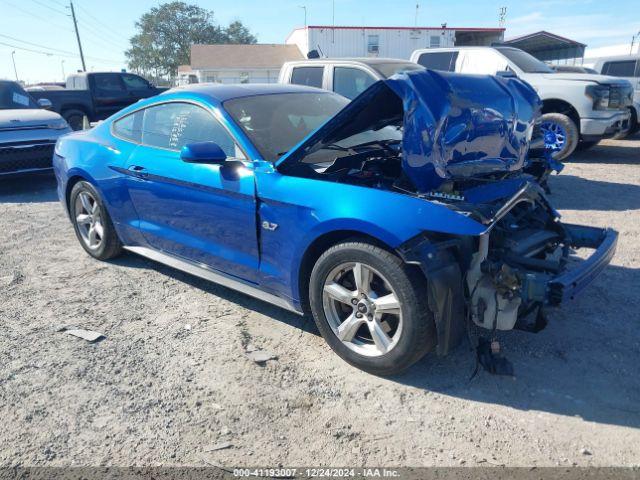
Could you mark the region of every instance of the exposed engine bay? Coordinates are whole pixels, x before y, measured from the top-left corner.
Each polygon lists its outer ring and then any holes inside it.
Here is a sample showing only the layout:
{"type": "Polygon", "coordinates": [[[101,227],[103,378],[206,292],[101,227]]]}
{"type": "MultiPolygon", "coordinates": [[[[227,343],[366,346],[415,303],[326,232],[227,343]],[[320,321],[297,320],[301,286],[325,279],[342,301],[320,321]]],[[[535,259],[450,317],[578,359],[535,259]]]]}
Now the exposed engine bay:
{"type": "Polygon", "coordinates": [[[528,195],[523,195],[503,217],[497,220],[489,231],[478,239],[478,250],[473,254],[466,277],[466,287],[469,295],[470,317],[476,325],[492,330],[509,330],[514,328],[519,317],[525,316],[536,307],[541,307],[545,302],[535,298],[531,298],[526,290],[535,275],[552,276],[557,275],[565,269],[570,251],[570,239],[559,221],[559,217],[547,203],[541,192],[536,194],[532,192],[528,195]]]}

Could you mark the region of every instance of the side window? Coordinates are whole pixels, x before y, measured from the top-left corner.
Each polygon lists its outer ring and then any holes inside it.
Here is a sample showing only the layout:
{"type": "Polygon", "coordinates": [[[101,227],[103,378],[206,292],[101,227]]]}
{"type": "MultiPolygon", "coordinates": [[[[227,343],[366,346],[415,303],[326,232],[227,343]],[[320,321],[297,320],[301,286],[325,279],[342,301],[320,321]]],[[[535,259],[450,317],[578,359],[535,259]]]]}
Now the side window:
{"type": "Polygon", "coordinates": [[[418,58],[418,63],[428,69],[446,71],[455,71],[456,60],[458,56],[458,52],[435,52],[431,53],[424,53],[418,58]]]}
{"type": "Polygon", "coordinates": [[[324,67],[321,66],[317,67],[294,67],[292,72],[291,79],[291,84],[303,85],[320,88],[322,88],[322,84],[324,67]]]}
{"type": "Polygon", "coordinates": [[[95,74],[93,77],[95,90],[97,95],[102,97],[115,96],[125,93],[125,88],[119,74],[95,74]]]}
{"type": "Polygon", "coordinates": [[[216,142],[229,157],[238,158],[244,158],[233,138],[221,124],[208,112],[202,108],[192,104],[175,102],[150,107],[144,111],[144,117],[142,125],[142,144],[149,146],[178,151],[187,144],[201,142],[216,142]]]}
{"type": "Polygon", "coordinates": [[[149,89],[150,87],[149,83],[144,79],[136,75],[128,74],[123,74],[122,79],[128,90],[134,90],[149,89]]]}
{"type": "Polygon", "coordinates": [[[114,134],[121,138],[137,143],[141,143],[142,133],[142,123],[144,112],[142,111],[138,111],[126,116],[114,122],[113,129],[114,134]]]}
{"type": "Polygon", "coordinates": [[[364,91],[376,81],[369,73],[359,69],[347,67],[334,67],[333,90],[337,93],[352,100],[364,91]]]}
{"type": "Polygon", "coordinates": [[[371,55],[377,55],[379,52],[379,35],[368,35],[367,46],[367,53],[371,55]]]}
{"type": "Polygon", "coordinates": [[[603,65],[602,74],[620,77],[634,77],[635,73],[636,61],[632,60],[627,61],[617,61],[607,62],[603,65]]]}

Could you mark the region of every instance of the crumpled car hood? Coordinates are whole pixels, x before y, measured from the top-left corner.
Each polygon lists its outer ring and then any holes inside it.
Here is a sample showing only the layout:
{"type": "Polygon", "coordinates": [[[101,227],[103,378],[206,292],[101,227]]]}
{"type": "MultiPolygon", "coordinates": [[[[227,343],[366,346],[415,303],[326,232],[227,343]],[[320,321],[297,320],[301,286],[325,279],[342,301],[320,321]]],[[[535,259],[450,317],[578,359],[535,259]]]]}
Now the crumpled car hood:
{"type": "Polygon", "coordinates": [[[418,192],[427,192],[437,188],[447,180],[473,177],[493,172],[521,170],[525,164],[535,121],[540,114],[541,102],[534,90],[526,83],[514,77],[499,77],[484,75],[467,75],[426,70],[402,73],[375,83],[340,112],[300,143],[278,162],[278,166],[300,160],[313,151],[363,131],[394,125],[403,126],[402,155],[403,170],[418,192]]]}

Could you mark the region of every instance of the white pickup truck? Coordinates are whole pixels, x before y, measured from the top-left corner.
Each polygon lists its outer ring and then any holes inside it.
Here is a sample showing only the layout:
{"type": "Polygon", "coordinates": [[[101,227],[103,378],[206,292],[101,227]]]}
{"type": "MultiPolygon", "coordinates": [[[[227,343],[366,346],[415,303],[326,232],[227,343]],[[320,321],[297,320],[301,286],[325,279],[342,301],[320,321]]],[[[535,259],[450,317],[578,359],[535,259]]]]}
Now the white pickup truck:
{"type": "Polygon", "coordinates": [[[456,48],[422,49],[413,52],[410,60],[429,69],[451,71],[462,73],[495,75],[500,72],[510,72],[531,84],[543,101],[543,114],[541,118],[540,127],[545,137],[545,143],[555,149],[554,157],[559,160],[566,158],[578,147],[585,148],[595,144],[603,138],[613,136],[629,127],[629,110],[633,97],[633,88],[628,81],[603,75],[555,72],[547,65],[524,51],[509,47],[458,47],[456,48]]]}

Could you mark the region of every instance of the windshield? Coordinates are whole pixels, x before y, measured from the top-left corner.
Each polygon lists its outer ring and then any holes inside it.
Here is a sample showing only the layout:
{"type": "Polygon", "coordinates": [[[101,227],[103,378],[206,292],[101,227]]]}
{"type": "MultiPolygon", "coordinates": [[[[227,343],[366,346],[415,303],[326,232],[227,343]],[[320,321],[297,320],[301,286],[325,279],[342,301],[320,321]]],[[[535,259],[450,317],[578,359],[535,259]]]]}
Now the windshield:
{"type": "Polygon", "coordinates": [[[0,82],[0,109],[22,109],[37,108],[37,106],[30,95],[16,82],[0,82]]]}
{"type": "Polygon", "coordinates": [[[555,73],[554,70],[543,62],[537,59],[531,55],[521,50],[513,48],[497,48],[498,51],[506,57],[525,73],[555,73]]]}
{"type": "Polygon", "coordinates": [[[396,62],[392,63],[378,63],[370,65],[386,78],[390,77],[397,73],[408,71],[424,70],[424,67],[420,65],[408,62],[404,63],[396,62]]]}
{"type": "Polygon", "coordinates": [[[224,102],[224,107],[249,138],[265,160],[274,162],[302,140],[332,117],[348,104],[349,100],[343,97],[329,92],[315,93],[289,93],[243,97],[224,102]]]}

